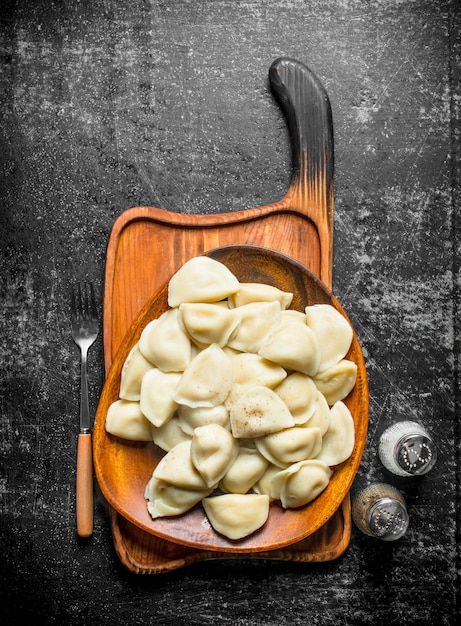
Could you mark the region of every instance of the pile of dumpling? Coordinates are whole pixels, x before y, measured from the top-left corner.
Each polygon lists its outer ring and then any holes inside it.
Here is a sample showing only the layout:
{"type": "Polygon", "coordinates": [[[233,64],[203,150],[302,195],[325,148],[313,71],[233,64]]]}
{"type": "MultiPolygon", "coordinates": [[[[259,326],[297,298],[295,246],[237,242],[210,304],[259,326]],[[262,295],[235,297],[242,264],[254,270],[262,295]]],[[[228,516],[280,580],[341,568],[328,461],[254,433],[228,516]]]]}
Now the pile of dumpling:
{"type": "Polygon", "coordinates": [[[132,440],[153,441],[166,453],[155,468],[145,491],[148,510],[152,518],[182,514],[201,501],[210,524],[218,532],[233,540],[241,539],[263,526],[268,518],[270,501],[279,500],[283,508],[297,508],[313,500],[326,488],[332,475],[332,467],[346,460],[352,453],[355,435],[353,418],[343,400],[356,384],[356,363],[346,359],[352,340],[352,330],[346,319],[331,305],[321,304],[308,305],[303,312],[288,310],[294,295],[262,283],[241,283],[225,265],[209,257],[199,256],[187,261],[172,277],[168,286],[168,310],[158,318],[149,322],[125,361],[121,375],[119,398],[109,408],[106,419],[106,430],[113,435],[132,440]]]}

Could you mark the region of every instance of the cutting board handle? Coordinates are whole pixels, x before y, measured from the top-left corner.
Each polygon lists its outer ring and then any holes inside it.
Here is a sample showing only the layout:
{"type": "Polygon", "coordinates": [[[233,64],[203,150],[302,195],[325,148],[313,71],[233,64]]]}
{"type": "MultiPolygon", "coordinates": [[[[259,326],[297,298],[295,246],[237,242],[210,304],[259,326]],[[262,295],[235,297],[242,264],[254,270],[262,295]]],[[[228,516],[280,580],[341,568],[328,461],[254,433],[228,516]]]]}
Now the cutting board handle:
{"type": "Polygon", "coordinates": [[[334,214],[333,185],[334,165],[333,123],[330,103],[327,93],[321,82],[307,66],[293,59],[282,57],[273,62],[269,71],[269,79],[272,90],[286,118],[292,147],[292,176],[288,192],[285,198],[291,208],[307,215],[314,222],[320,239],[321,275],[324,281],[331,287],[332,273],[333,228],[334,214]]]}

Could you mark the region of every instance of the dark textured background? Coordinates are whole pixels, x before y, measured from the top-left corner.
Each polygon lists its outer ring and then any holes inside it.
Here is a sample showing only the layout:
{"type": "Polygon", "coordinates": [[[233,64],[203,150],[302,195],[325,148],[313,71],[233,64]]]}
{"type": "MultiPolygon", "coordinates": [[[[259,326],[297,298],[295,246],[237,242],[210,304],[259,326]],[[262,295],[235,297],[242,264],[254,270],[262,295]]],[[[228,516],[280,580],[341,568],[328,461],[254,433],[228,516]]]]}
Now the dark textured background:
{"type": "MultiPolygon", "coordinates": [[[[9,625],[17,615],[38,624],[288,624],[455,624],[459,588],[459,479],[458,330],[460,165],[459,88],[461,14],[457,0],[245,0],[74,0],[0,0],[0,182],[1,536],[1,622],[9,625]],[[285,121],[268,88],[267,73],[274,58],[288,55],[308,65],[326,86],[332,105],[336,137],[334,289],[359,332],[368,367],[371,399],[369,438],[355,486],[388,478],[377,459],[378,436],[394,419],[419,419],[435,434],[440,462],[430,474],[418,480],[393,480],[406,496],[411,520],[410,532],[394,545],[371,540],[354,528],[349,549],[338,561],[319,565],[247,561],[201,564],[156,577],[133,576],[122,567],[114,552],[106,509],[97,503],[94,536],[88,541],[77,540],[74,519],[76,438],[78,430],[79,360],[69,329],[69,283],[74,277],[93,279],[102,300],[106,245],[114,220],[124,210],[144,203],[184,213],[220,212],[265,204],[283,197],[290,179],[290,155],[285,121]]],[[[91,403],[94,411],[103,381],[102,335],[90,353],[91,403]]]]}

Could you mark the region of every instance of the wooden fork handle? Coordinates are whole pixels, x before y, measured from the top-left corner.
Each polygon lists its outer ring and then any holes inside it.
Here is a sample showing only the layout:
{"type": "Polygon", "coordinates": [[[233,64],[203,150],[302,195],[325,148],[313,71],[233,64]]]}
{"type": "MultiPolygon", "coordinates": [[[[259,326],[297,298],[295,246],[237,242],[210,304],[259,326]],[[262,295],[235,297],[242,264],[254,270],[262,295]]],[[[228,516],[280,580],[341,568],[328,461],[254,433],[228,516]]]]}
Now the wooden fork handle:
{"type": "Polygon", "coordinates": [[[82,433],[78,435],[77,455],[76,500],[77,534],[81,537],[88,537],[92,535],[93,529],[93,506],[94,502],[93,489],[93,474],[92,445],[91,434],[87,433],[82,433]]]}

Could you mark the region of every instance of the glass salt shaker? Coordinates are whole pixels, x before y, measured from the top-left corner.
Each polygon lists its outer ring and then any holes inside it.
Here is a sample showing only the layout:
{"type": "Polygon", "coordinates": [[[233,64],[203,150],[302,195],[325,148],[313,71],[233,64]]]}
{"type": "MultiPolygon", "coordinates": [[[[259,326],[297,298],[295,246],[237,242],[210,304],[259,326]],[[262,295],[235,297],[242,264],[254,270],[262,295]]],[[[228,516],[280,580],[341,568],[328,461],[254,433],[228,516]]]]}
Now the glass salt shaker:
{"type": "Polygon", "coordinates": [[[391,485],[384,483],[375,483],[361,490],[353,499],[352,506],[352,517],[354,522],[361,531],[368,535],[384,541],[392,541],[400,539],[406,533],[409,523],[409,519],[406,504],[401,492],[391,485]]]}
{"type": "Polygon", "coordinates": [[[381,436],[378,451],[379,457],[384,466],[392,473],[399,476],[418,476],[429,472],[433,467],[437,458],[437,451],[435,445],[426,429],[419,423],[412,421],[402,421],[394,424],[385,430],[381,436]]]}

